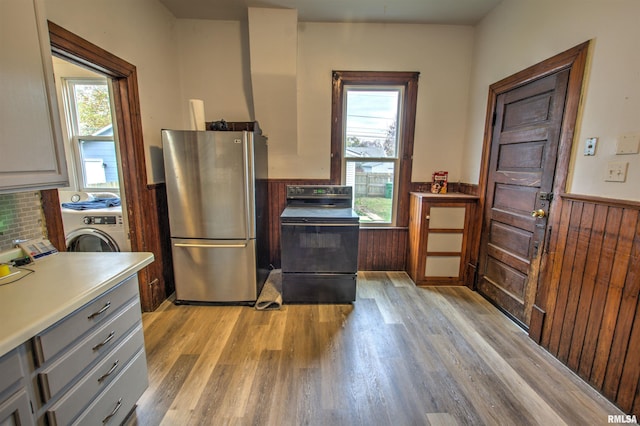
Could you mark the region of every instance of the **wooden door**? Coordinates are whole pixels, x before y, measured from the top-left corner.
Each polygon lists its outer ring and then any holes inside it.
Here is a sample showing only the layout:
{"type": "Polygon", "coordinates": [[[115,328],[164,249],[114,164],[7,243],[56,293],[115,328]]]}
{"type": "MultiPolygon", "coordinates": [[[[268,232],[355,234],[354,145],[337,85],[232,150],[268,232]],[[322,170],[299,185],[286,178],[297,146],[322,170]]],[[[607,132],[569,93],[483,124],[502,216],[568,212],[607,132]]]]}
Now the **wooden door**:
{"type": "Polygon", "coordinates": [[[510,315],[524,327],[528,328],[537,285],[538,269],[546,232],[548,211],[553,183],[567,89],[569,70],[564,70],[505,92],[497,96],[491,143],[483,222],[479,270],[478,291],[510,315]]]}

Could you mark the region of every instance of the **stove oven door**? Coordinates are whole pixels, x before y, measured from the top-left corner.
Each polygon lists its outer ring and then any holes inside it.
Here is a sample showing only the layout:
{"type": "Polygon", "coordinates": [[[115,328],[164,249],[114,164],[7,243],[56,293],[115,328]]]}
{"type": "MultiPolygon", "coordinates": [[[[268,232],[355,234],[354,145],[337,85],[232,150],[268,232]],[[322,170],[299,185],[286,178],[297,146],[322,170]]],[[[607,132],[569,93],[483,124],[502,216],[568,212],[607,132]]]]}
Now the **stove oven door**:
{"type": "Polygon", "coordinates": [[[307,222],[302,221],[292,222],[281,222],[281,256],[282,272],[287,273],[329,273],[342,274],[347,273],[352,274],[357,272],[359,223],[311,221],[307,222]]]}

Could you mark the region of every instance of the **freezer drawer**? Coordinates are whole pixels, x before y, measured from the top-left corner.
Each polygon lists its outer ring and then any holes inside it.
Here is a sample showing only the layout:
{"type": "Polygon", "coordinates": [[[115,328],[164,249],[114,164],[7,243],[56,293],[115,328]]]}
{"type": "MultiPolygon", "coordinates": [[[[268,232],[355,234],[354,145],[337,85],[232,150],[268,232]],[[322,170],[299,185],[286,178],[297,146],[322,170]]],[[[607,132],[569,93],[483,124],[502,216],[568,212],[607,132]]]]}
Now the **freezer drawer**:
{"type": "Polygon", "coordinates": [[[180,239],[172,238],[172,248],[176,294],[176,302],[215,302],[222,303],[243,302],[254,303],[257,298],[256,249],[255,240],[218,240],[180,239]]]}

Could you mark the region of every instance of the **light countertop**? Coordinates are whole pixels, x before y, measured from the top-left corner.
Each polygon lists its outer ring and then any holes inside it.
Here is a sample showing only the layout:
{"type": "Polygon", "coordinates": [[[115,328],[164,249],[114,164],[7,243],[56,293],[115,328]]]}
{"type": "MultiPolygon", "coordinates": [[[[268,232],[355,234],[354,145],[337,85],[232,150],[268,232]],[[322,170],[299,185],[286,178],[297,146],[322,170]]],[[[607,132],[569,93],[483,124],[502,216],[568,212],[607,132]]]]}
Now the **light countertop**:
{"type": "Polygon", "coordinates": [[[46,257],[24,267],[35,272],[26,275],[24,270],[19,274],[25,277],[11,284],[1,285],[7,281],[11,281],[19,276],[9,277],[0,281],[0,357],[55,323],[154,261],[153,253],[135,252],[103,253],[72,253],[62,252],[46,257]]]}

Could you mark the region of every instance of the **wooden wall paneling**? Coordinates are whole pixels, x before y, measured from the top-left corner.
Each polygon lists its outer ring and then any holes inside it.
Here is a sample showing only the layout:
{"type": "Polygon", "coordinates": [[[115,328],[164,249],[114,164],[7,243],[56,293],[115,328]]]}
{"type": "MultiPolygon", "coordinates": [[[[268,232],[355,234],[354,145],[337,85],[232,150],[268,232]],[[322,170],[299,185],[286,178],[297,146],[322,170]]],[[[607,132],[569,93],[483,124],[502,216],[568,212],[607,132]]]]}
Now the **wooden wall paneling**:
{"type": "MultiPolygon", "coordinates": [[[[620,324],[619,313],[623,314],[620,310],[623,289],[627,274],[633,239],[636,227],[638,215],[637,211],[623,209],[622,218],[616,248],[611,259],[613,265],[607,295],[602,324],[600,330],[594,363],[591,375],[591,383],[599,389],[603,389],[606,396],[610,397],[603,388],[606,370],[608,363],[618,363],[623,362],[624,358],[620,359],[613,358],[612,345],[615,330],[620,324]]],[[[615,391],[612,392],[615,397],[615,391]]]]}
{"type": "Polygon", "coordinates": [[[358,259],[358,269],[364,271],[399,271],[405,269],[407,240],[408,230],[404,228],[368,228],[360,230],[359,252],[358,259]]]}
{"type": "Polygon", "coordinates": [[[561,194],[561,213],[553,232],[550,256],[552,261],[545,288],[539,294],[539,308],[547,314],[543,320],[541,344],[628,414],[640,415],[638,401],[640,390],[640,273],[640,206],[638,202],[561,194]]]}
{"type": "Polygon", "coordinates": [[[550,340],[551,332],[555,316],[557,296],[559,288],[559,283],[562,270],[564,251],[569,227],[571,210],[571,204],[563,202],[559,200],[561,212],[557,221],[553,225],[554,232],[552,234],[551,249],[549,253],[549,264],[546,275],[543,280],[547,284],[541,287],[537,298],[542,302],[538,304],[546,311],[546,316],[543,323],[541,345],[548,348],[550,340]]]}
{"type": "Polygon", "coordinates": [[[575,260],[579,230],[578,224],[580,223],[583,205],[582,203],[576,203],[566,206],[571,210],[567,235],[566,244],[564,248],[564,252],[557,295],[554,320],[548,350],[555,355],[558,356],[566,310],[573,269],[572,266],[575,260]]]}
{"type": "Polygon", "coordinates": [[[567,364],[572,370],[577,371],[579,364],[585,337],[587,324],[595,287],[600,255],[602,247],[608,208],[602,205],[595,206],[589,239],[588,246],[585,251],[589,260],[586,264],[583,276],[581,282],[581,292],[576,314],[567,364]]]}
{"type": "MultiPolygon", "coordinates": [[[[616,398],[621,407],[629,407],[633,405],[634,394],[640,390],[640,347],[640,305],[639,301],[640,285],[640,268],[636,265],[640,265],[640,220],[638,220],[632,253],[627,278],[623,292],[623,301],[620,312],[625,317],[621,320],[626,324],[627,319],[632,319],[635,323],[629,324],[631,328],[626,350],[626,356],[620,375],[615,371],[616,365],[607,371],[607,379],[605,383],[605,389],[610,386],[609,382],[609,375],[621,377],[616,398]],[[632,308],[635,303],[635,309],[632,308]]],[[[623,343],[619,343],[618,340],[624,342],[625,334],[622,329],[618,329],[614,342],[614,348],[623,343]]]]}
{"type": "Polygon", "coordinates": [[[607,216],[607,220],[600,258],[595,260],[599,262],[598,273],[596,279],[596,285],[588,321],[585,341],[578,371],[578,374],[586,380],[590,381],[599,337],[599,333],[601,329],[611,272],[613,266],[612,261],[615,249],[622,216],[620,208],[609,208],[607,216]]]}
{"type": "Polygon", "coordinates": [[[575,321],[583,284],[583,277],[586,263],[594,211],[596,207],[592,204],[582,204],[581,218],[576,230],[577,234],[575,258],[570,271],[570,276],[568,296],[562,324],[560,343],[557,356],[563,363],[567,363],[569,354],[571,348],[573,332],[575,328],[575,321]]]}
{"type": "Polygon", "coordinates": [[[45,224],[47,231],[47,237],[58,251],[62,252],[66,251],[66,239],[63,227],[62,216],[59,197],[57,189],[46,190],[40,191],[42,207],[44,214],[45,224]]]}
{"type": "Polygon", "coordinates": [[[150,214],[146,224],[145,237],[147,249],[155,253],[159,253],[162,255],[156,257],[156,261],[150,266],[154,266],[150,270],[153,277],[149,283],[150,291],[149,299],[150,305],[154,309],[158,306],[170,295],[175,291],[169,222],[168,215],[168,205],[166,191],[166,185],[162,183],[147,186],[151,197],[149,208],[155,214],[150,214]]]}

